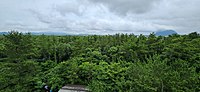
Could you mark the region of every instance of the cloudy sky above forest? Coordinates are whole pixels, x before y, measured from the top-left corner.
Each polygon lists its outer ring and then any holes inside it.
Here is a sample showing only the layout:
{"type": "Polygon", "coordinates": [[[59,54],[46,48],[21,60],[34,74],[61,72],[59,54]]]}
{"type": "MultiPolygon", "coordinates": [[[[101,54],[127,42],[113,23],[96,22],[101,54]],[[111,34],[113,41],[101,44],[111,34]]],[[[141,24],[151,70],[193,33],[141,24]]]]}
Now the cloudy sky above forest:
{"type": "Polygon", "coordinates": [[[125,33],[144,34],[148,34],[160,30],[167,30],[171,29],[176,31],[181,34],[184,34],[196,31],[200,33],[200,0],[0,0],[0,32],[13,30],[17,30],[23,32],[63,32],[71,34],[106,34],[125,33]]]}

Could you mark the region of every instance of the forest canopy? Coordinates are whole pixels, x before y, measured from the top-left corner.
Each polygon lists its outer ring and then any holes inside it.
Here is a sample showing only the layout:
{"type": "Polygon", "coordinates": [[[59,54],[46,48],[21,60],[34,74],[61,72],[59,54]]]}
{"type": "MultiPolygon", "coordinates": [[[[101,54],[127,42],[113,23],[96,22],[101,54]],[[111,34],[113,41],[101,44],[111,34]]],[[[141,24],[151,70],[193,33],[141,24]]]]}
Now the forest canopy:
{"type": "Polygon", "coordinates": [[[41,92],[41,89],[44,84],[48,84],[53,89],[57,87],[61,88],[63,86],[67,84],[74,84],[85,85],[93,92],[196,92],[200,91],[200,34],[195,32],[185,35],[180,35],[176,34],[167,36],[157,36],[153,33],[147,36],[142,35],[126,34],[104,35],[73,36],[33,35],[30,33],[21,33],[16,31],[12,31],[7,34],[0,37],[0,92],[41,92]]]}

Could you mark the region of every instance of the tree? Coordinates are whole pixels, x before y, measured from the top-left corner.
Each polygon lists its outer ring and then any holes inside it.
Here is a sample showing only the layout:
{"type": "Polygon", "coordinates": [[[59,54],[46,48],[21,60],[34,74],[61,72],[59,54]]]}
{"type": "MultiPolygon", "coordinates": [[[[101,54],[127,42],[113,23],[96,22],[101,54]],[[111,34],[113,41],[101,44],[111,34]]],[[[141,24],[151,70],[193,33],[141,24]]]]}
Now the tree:
{"type": "Polygon", "coordinates": [[[0,84],[3,84],[1,85],[0,86],[0,92],[31,92],[35,91],[35,86],[36,81],[34,79],[40,70],[40,68],[37,62],[31,61],[28,61],[24,62],[15,63],[11,63],[3,62],[5,63],[0,63],[0,84]]]}
{"type": "Polygon", "coordinates": [[[32,42],[31,34],[29,33],[25,35],[22,34],[24,33],[20,33],[16,31],[10,31],[8,35],[4,35],[6,41],[5,44],[5,52],[9,61],[13,62],[17,62],[25,60],[29,57],[32,57],[30,56],[34,55],[34,50],[33,52],[34,48],[33,41],[32,42]]]}
{"type": "Polygon", "coordinates": [[[170,65],[167,64],[167,60],[162,60],[158,57],[160,56],[155,56],[151,59],[148,59],[147,63],[138,62],[133,64],[132,65],[127,72],[131,81],[131,91],[135,91],[139,92],[141,91],[156,92],[154,91],[163,92],[174,92],[178,91],[183,92],[185,91],[190,92],[194,92],[198,90],[198,85],[199,81],[198,79],[198,75],[195,71],[195,68],[189,66],[189,64],[185,61],[181,60],[177,60],[170,65]],[[187,84],[189,83],[190,85],[187,84]]]}

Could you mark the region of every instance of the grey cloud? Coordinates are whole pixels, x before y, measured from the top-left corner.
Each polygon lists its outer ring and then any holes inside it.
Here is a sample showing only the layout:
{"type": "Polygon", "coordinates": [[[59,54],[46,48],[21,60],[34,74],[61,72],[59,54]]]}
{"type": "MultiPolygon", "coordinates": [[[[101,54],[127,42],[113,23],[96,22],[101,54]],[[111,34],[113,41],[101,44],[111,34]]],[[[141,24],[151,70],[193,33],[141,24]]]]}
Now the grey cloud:
{"type": "Polygon", "coordinates": [[[55,7],[54,7],[56,11],[58,11],[61,15],[65,16],[65,14],[70,13],[80,14],[79,10],[80,4],[81,3],[76,2],[72,1],[74,2],[69,2],[58,6],[58,5],[55,7]]]}
{"type": "Polygon", "coordinates": [[[110,34],[121,33],[148,34],[151,32],[163,29],[173,29],[177,31],[182,34],[194,31],[199,31],[200,27],[200,5],[199,7],[200,0],[58,0],[25,0],[22,2],[19,0],[2,0],[3,3],[0,3],[0,29],[6,30],[9,29],[14,29],[35,31],[63,31],[68,33],[87,34],[110,34]]]}
{"type": "Polygon", "coordinates": [[[34,15],[35,18],[36,16],[36,20],[37,18],[40,22],[44,23],[49,24],[51,23],[51,21],[49,17],[50,16],[45,16],[39,12],[36,11],[32,9],[29,9],[29,12],[34,15]]]}
{"type": "Polygon", "coordinates": [[[89,0],[96,3],[100,3],[106,5],[108,8],[109,6],[110,11],[116,12],[120,14],[125,15],[128,13],[134,13],[139,14],[147,12],[151,10],[157,2],[162,0],[89,0]]]}
{"type": "Polygon", "coordinates": [[[151,12],[150,12],[145,15],[142,16],[146,18],[145,19],[153,21],[153,23],[155,23],[160,24],[168,26],[173,26],[175,30],[182,34],[184,33],[188,33],[192,31],[199,31],[200,21],[200,16],[199,18],[200,12],[200,7],[199,5],[200,1],[198,0],[175,0],[171,1],[167,0],[163,0],[163,2],[158,5],[157,8],[158,9],[155,9],[151,12]],[[146,16],[149,15],[151,16],[146,16]]]}
{"type": "Polygon", "coordinates": [[[147,21],[137,21],[129,20],[125,15],[125,17],[119,16],[112,12],[105,6],[107,5],[99,4],[100,3],[92,4],[93,3],[86,1],[88,0],[84,0],[80,2],[77,0],[72,0],[74,1],[64,3],[62,4],[56,5],[56,7],[52,8],[51,12],[49,12],[43,13],[38,11],[38,12],[35,11],[33,12],[36,16],[39,21],[47,24],[49,28],[53,30],[56,29],[64,30],[68,32],[88,33],[107,34],[107,33],[111,34],[118,33],[143,33],[147,32],[149,33],[156,30],[161,29],[163,29],[163,26],[160,26],[147,21]]]}

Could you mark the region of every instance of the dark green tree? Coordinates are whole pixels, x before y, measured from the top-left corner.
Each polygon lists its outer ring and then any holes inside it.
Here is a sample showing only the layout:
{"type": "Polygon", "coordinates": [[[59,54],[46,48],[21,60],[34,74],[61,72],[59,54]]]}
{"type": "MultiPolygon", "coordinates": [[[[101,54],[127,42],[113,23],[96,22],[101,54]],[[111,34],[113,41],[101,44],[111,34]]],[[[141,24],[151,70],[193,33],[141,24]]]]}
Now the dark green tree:
{"type": "Polygon", "coordinates": [[[4,35],[6,43],[5,41],[5,52],[9,61],[13,62],[17,62],[25,60],[32,57],[33,55],[34,57],[34,46],[31,35],[30,33],[25,34],[25,35],[22,33],[15,31],[10,31],[8,35],[4,35]]]}

